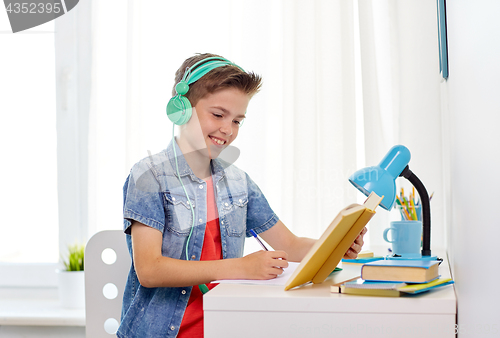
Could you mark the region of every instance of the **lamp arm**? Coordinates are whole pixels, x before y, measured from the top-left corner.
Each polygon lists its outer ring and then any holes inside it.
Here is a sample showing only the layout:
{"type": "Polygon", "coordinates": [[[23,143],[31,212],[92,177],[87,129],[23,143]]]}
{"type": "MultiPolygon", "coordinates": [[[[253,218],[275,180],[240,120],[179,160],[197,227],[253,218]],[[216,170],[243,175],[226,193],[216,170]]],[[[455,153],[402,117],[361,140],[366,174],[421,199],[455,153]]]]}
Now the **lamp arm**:
{"type": "Polygon", "coordinates": [[[403,170],[399,176],[408,179],[413,185],[417,191],[421,199],[422,205],[422,215],[423,237],[422,256],[431,256],[430,242],[431,232],[431,226],[430,207],[429,196],[427,191],[423,184],[420,180],[409,168],[407,165],[403,170]]]}

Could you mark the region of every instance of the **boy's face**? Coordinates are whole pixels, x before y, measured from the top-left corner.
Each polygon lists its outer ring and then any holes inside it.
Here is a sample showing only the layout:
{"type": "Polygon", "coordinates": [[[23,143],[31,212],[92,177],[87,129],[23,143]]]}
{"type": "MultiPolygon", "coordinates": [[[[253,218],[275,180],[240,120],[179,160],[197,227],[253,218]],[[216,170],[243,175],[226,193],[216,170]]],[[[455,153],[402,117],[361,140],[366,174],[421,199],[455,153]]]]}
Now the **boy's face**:
{"type": "Polygon", "coordinates": [[[207,149],[209,159],[217,158],[222,151],[235,140],[238,134],[240,124],[245,117],[245,113],[250,99],[248,95],[237,89],[233,88],[227,88],[206,96],[200,99],[194,108],[193,116],[188,123],[192,125],[196,130],[191,130],[188,140],[193,150],[203,148],[207,149]],[[198,128],[196,125],[201,126],[201,136],[198,128]]]}

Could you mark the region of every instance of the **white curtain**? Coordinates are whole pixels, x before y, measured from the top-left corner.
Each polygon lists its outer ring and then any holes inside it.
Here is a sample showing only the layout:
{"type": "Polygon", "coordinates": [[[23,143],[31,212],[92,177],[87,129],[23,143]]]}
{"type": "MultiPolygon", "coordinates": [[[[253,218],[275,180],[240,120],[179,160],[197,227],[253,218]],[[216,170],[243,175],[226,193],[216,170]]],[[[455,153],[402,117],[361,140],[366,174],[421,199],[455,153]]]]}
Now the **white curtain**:
{"type": "MultiPolygon", "coordinates": [[[[249,113],[248,124],[242,132],[238,144],[242,151],[240,164],[260,185],[272,206],[285,224],[295,233],[302,236],[319,237],[339,210],[355,199],[355,191],[346,179],[355,168],[356,154],[356,133],[354,82],[353,16],[351,3],[344,1],[281,1],[275,2],[267,25],[259,36],[264,38],[269,31],[265,44],[259,38],[250,49],[261,62],[252,69],[262,69],[264,80],[263,90],[249,113]]],[[[245,35],[253,36],[252,30],[246,30],[245,35]]],[[[261,9],[264,4],[260,3],[255,9],[261,9]]]]}
{"type": "Polygon", "coordinates": [[[318,237],[340,209],[355,199],[356,190],[348,186],[347,178],[356,168],[356,129],[354,83],[353,9],[350,1],[226,1],[160,2],[156,1],[94,1],[92,19],[93,39],[92,103],[90,120],[89,193],[89,232],[121,227],[122,186],[131,166],[141,158],[165,148],[171,138],[171,125],[165,114],[165,106],[171,95],[174,73],[184,59],[198,52],[217,53],[263,76],[263,89],[251,102],[246,123],[234,145],[242,151],[235,164],[248,172],[262,189],[276,213],[296,234],[318,237]]]}
{"type": "MultiPolygon", "coordinates": [[[[171,138],[171,124],[165,115],[165,106],[171,96],[175,71],[184,59],[197,53],[209,52],[219,54],[263,76],[263,89],[252,99],[247,114],[247,120],[234,144],[242,152],[235,164],[250,174],[264,192],[272,207],[285,224],[297,235],[318,237],[341,208],[358,200],[360,195],[346,180],[361,165],[377,164],[391,145],[408,141],[411,153],[426,154],[426,147],[415,141],[417,131],[400,126],[409,115],[419,127],[433,118],[429,110],[414,119],[414,108],[402,102],[424,101],[431,95],[432,99],[426,108],[439,109],[439,95],[420,86],[417,98],[408,85],[439,81],[431,75],[438,53],[431,48],[435,25],[434,0],[412,1],[410,5],[394,1],[367,1],[326,0],[308,1],[295,0],[247,1],[126,1],[92,1],[93,56],[89,148],[89,235],[97,230],[122,227],[122,186],[132,165],[150,152],[155,153],[166,147],[171,138]],[[419,60],[422,54],[409,52],[405,26],[419,33],[425,24],[425,39],[412,36],[417,42],[426,40],[424,65],[419,60]],[[420,81],[420,67],[430,65],[425,72],[425,81],[420,81]],[[419,70],[412,74],[404,71],[416,66],[419,70]],[[409,65],[404,62],[409,57],[417,63],[409,65]]],[[[378,241],[382,230],[369,231],[371,240],[378,241]]],[[[419,165],[415,162],[415,172],[427,184],[432,179],[421,176],[419,165]]],[[[378,227],[387,226],[388,213],[380,211],[383,222],[378,227]]]]}
{"type": "MultiPolygon", "coordinates": [[[[409,167],[421,180],[430,194],[436,192],[431,204],[432,228],[431,248],[442,248],[446,246],[444,232],[444,181],[440,104],[440,82],[437,34],[436,0],[424,0],[400,1],[394,0],[359,0],[359,25],[363,110],[366,165],[376,165],[394,144],[402,144],[408,147],[412,155],[409,167]]],[[[390,213],[380,210],[370,223],[369,228],[371,244],[386,245],[381,236],[383,229],[388,227],[390,221],[400,218],[396,211],[390,213]]],[[[405,179],[399,178],[396,186],[408,188],[412,186],[405,179]]]]}

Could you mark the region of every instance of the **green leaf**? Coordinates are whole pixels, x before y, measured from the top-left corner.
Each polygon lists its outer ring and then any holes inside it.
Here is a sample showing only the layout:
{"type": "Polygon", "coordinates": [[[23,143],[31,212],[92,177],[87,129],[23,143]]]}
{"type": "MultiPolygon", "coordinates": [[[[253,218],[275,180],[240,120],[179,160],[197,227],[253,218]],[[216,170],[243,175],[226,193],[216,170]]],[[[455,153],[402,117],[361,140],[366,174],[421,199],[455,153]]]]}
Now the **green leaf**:
{"type": "Polygon", "coordinates": [[[66,259],[62,256],[62,260],[65,267],[66,271],[84,271],[84,256],[85,246],[80,244],[68,245],[68,253],[66,259]]]}

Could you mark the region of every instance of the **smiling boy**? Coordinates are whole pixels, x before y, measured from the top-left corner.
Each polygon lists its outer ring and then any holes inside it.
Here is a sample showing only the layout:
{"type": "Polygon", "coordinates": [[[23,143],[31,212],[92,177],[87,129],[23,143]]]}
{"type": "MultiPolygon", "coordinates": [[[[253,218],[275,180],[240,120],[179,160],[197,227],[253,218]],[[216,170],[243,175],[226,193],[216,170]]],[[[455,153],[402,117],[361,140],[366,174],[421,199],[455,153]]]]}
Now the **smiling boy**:
{"type": "MultiPolygon", "coordinates": [[[[203,337],[202,293],[214,287],[210,282],[219,279],[269,279],[281,274],[290,261],[300,262],[316,240],[294,236],[274,213],[259,188],[244,171],[218,158],[219,154],[236,139],[250,100],[260,90],[261,80],[259,76],[243,71],[240,67],[217,55],[203,54],[188,58],[176,73],[176,85],[191,76],[199,76],[182,95],[188,100],[193,109],[182,103],[182,114],[189,110],[192,114],[188,121],[179,127],[179,134],[164,151],[144,159],[134,165],[124,187],[124,226],[133,263],[130,270],[123,301],[122,320],[117,333],[118,337],[203,337]],[[250,236],[251,228],[269,243],[275,251],[259,251],[242,257],[245,236],[250,236]],[[200,76],[199,67],[214,68],[200,76]]],[[[346,253],[346,257],[355,258],[363,245],[364,229],[346,253]]],[[[182,96],[177,91],[177,85],[173,90],[174,98],[182,96]]]]}

